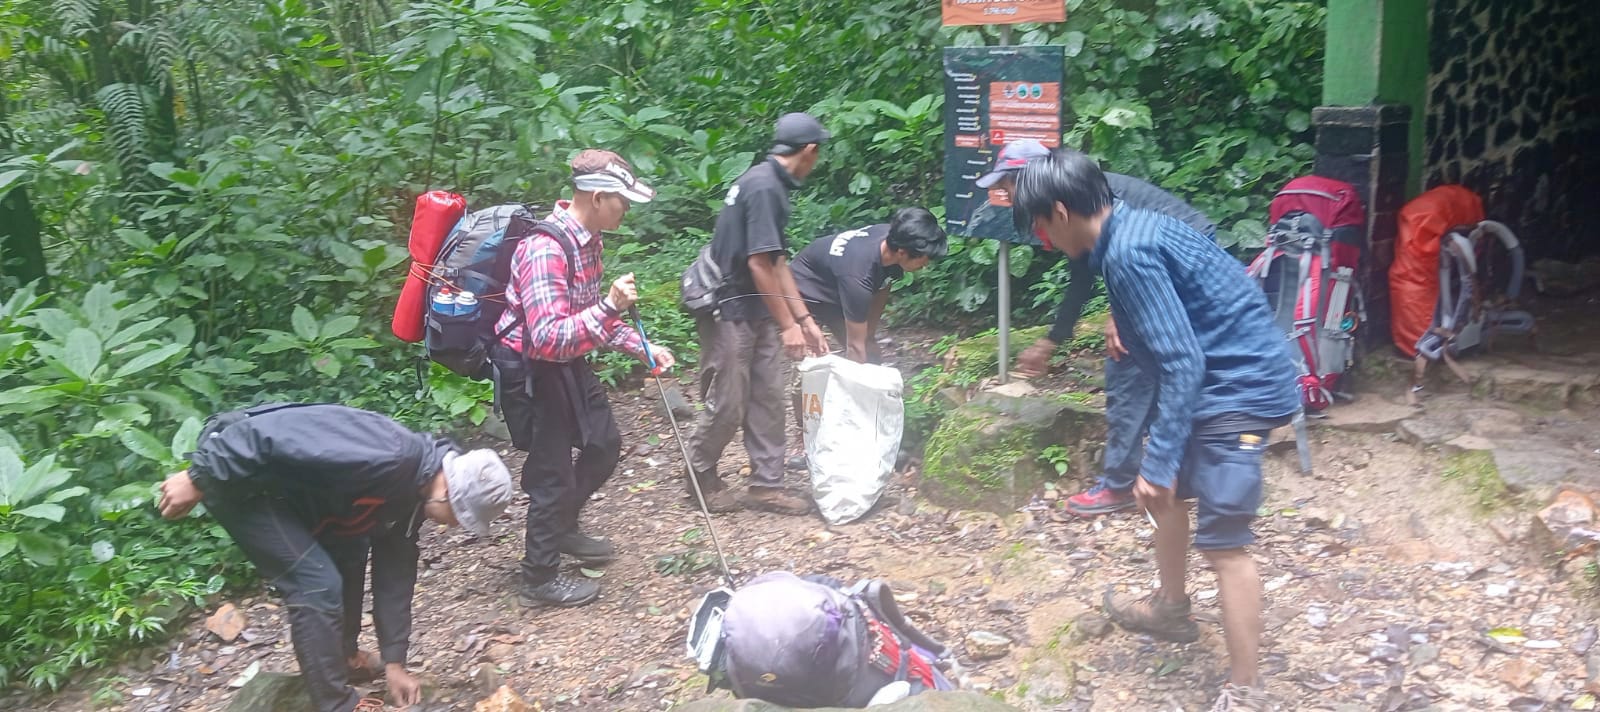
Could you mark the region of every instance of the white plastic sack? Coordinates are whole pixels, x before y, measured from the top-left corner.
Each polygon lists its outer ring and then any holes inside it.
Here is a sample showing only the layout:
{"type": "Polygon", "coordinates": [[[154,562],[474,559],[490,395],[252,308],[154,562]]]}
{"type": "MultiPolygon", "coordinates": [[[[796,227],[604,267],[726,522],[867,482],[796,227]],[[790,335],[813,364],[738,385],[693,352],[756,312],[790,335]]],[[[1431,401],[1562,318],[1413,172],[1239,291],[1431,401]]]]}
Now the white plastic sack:
{"type": "Polygon", "coordinates": [[[805,359],[799,366],[802,387],[801,410],[813,495],[823,517],[832,524],[848,523],[862,517],[874,506],[889,482],[899,451],[903,426],[902,375],[894,368],[856,363],[835,355],[805,359]]]}

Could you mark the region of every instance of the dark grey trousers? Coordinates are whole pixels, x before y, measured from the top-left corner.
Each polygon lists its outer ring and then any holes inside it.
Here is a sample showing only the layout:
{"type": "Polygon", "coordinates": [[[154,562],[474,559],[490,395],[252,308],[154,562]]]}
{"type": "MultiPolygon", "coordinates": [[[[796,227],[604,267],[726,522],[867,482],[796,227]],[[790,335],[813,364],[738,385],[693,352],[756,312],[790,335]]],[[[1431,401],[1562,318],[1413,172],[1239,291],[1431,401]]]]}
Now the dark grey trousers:
{"type": "Polygon", "coordinates": [[[773,321],[723,321],[702,316],[698,321],[701,351],[700,399],[705,406],[698,415],[696,427],[689,440],[691,467],[703,485],[715,487],[720,457],[737,430],[743,427],[745,447],[750,459],[752,485],[777,487],[782,485],[786,418],[784,396],[785,373],[780,337],[773,321]]]}

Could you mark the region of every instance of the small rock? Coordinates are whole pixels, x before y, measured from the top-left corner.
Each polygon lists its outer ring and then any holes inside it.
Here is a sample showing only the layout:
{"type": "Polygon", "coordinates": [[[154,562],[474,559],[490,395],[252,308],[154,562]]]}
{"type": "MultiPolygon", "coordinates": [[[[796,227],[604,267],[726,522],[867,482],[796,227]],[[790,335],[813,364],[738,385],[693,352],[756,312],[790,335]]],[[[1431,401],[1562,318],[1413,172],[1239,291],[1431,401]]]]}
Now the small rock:
{"type": "Polygon", "coordinates": [[[1105,616],[1092,612],[1086,612],[1076,618],[1073,625],[1073,637],[1078,641],[1084,641],[1101,638],[1111,631],[1112,624],[1105,616]]]}
{"type": "Polygon", "coordinates": [[[676,418],[683,419],[694,417],[696,413],[694,406],[687,400],[678,385],[665,386],[666,404],[676,418]]]}
{"type": "Polygon", "coordinates": [[[517,693],[507,686],[500,686],[494,694],[478,702],[473,708],[474,712],[534,712],[538,709],[521,698],[517,693]]]}
{"type": "Polygon", "coordinates": [[[1519,657],[1508,662],[1501,670],[1499,677],[1501,681],[1520,691],[1528,688],[1541,673],[1536,666],[1519,657]]]}
{"type": "Polygon", "coordinates": [[[1579,655],[1585,655],[1592,649],[1600,633],[1596,626],[1591,624],[1583,629],[1578,636],[1573,646],[1573,652],[1579,655]]]}
{"type": "Polygon", "coordinates": [[[495,665],[491,663],[481,663],[474,668],[471,678],[480,695],[490,696],[503,685],[502,677],[495,665]]]}
{"type": "Polygon", "coordinates": [[[988,392],[1014,397],[1023,397],[1028,396],[1038,390],[1023,379],[1014,380],[1002,385],[998,385],[988,389],[988,392]]]}
{"type": "Polygon", "coordinates": [[[247,620],[244,613],[231,603],[226,603],[206,620],[205,628],[225,642],[232,642],[237,639],[247,625],[247,620]]]}
{"type": "Polygon", "coordinates": [[[514,646],[504,643],[496,643],[489,646],[484,654],[484,658],[491,662],[502,662],[511,658],[515,652],[514,646]]]}
{"type": "Polygon", "coordinates": [[[297,674],[265,672],[255,675],[236,692],[226,712],[278,712],[282,710],[305,710],[314,709],[303,679],[297,674]]]}
{"type": "Polygon", "coordinates": [[[1438,647],[1434,645],[1425,643],[1414,646],[1411,650],[1409,657],[1411,664],[1416,667],[1428,666],[1439,658],[1440,652],[1438,647]]]}
{"type": "Polygon", "coordinates": [[[1316,629],[1322,629],[1327,627],[1329,621],[1327,610],[1320,606],[1311,606],[1307,608],[1306,616],[1307,624],[1316,629]]]}
{"type": "Polygon", "coordinates": [[[1595,694],[1600,695],[1600,646],[1590,650],[1586,657],[1586,690],[1595,694]]]}
{"type": "Polygon", "coordinates": [[[985,631],[973,631],[966,636],[965,641],[967,652],[976,660],[990,660],[1003,657],[1009,653],[1012,642],[1008,637],[985,631]]]}

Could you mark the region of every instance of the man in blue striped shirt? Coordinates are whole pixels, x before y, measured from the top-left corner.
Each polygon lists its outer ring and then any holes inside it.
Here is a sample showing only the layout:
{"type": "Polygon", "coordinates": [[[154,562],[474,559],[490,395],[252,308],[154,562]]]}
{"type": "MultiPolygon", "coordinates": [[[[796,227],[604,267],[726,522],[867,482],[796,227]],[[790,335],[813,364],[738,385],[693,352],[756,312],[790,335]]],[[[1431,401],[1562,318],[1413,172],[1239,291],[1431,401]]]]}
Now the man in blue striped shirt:
{"type": "Polygon", "coordinates": [[[1014,204],[1055,245],[1075,259],[1088,255],[1090,267],[1102,276],[1123,345],[1145,373],[1157,374],[1156,416],[1147,427],[1148,441],[1133,494],[1157,524],[1156,547],[1161,589],[1143,598],[1105,596],[1108,615],[1123,627],[1184,643],[1198,638],[1186,590],[1185,563],[1189,532],[1188,507],[1178,501],[1196,499],[1197,523],[1193,544],[1208,558],[1218,577],[1231,676],[1214,710],[1271,709],[1257,670],[1261,628],[1259,575],[1246,547],[1255,540],[1250,525],[1262,500],[1261,458],[1269,430],[1287,423],[1298,409],[1294,366],[1263,295],[1237,260],[1189,226],[1162,214],[1132,208],[1115,199],[1103,172],[1088,155],[1058,148],[1046,158],[1030,162],[1018,178],[1014,204]]]}

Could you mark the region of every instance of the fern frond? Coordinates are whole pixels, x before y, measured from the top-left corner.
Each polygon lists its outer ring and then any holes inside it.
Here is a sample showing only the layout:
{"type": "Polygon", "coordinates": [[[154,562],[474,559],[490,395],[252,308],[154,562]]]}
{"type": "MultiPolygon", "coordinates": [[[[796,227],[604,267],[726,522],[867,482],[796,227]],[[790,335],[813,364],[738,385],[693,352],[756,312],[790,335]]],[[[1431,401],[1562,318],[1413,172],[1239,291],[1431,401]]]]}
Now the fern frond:
{"type": "Polygon", "coordinates": [[[63,34],[70,37],[81,37],[97,29],[97,23],[102,7],[102,0],[57,0],[55,6],[56,16],[61,23],[63,34]]]}
{"type": "MultiPolygon", "coordinates": [[[[151,150],[148,128],[148,102],[141,86],[128,83],[108,84],[96,93],[96,99],[104,114],[115,157],[125,179],[131,183],[148,183],[150,177],[146,168],[154,159],[151,150]]],[[[149,187],[148,185],[129,185],[135,189],[149,187]]]]}

